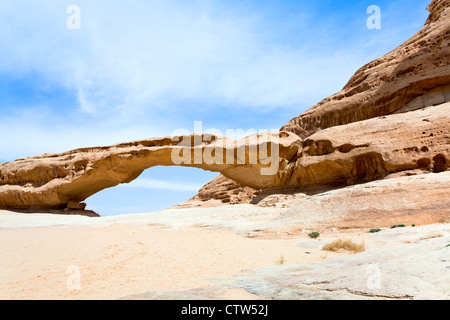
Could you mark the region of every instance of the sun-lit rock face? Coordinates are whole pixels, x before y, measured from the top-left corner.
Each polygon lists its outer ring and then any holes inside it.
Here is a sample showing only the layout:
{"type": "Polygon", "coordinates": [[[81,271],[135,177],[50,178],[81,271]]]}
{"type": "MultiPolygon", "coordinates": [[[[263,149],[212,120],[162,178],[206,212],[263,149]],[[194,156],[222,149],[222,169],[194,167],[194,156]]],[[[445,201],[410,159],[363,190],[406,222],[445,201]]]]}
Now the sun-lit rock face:
{"type": "Polygon", "coordinates": [[[358,70],[341,92],[325,99],[284,126],[280,132],[256,134],[237,141],[213,135],[197,135],[148,139],[110,146],[79,149],[59,154],[47,154],[0,164],[0,208],[27,208],[31,207],[85,209],[82,201],[101,190],[134,180],[146,169],[156,166],[184,166],[195,167],[223,174],[200,190],[193,200],[205,200],[216,199],[223,203],[247,203],[263,189],[297,189],[350,185],[380,179],[394,173],[411,170],[438,173],[448,170],[450,159],[450,61],[450,11],[448,1],[433,1],[429,6],[430,16],[422,30],[398,48],[358,70]]]}
{"type": "Polygon", "coordinates": [[[195,167],[214,172],[220,172],[227,177],[254,188],[272,188],[282,186],[280,171],[285,167],[288,160],[295,156],[301,141],[295,134],[286,132],[278,133],[263,133],[247,137],[238,141],[212,135],[194,135],[175,137],[156,138],[119,144],[110,146],[79,149],[59,154],[47,154],[21,159],[0,165],[0,207],[62,207],[83,207],[75,205],[101,190],[134,180],[146,169],[156,166],[182,166],[195,167]]]}
{"type": "MultiPolygon", "coordinates": [[[[293,132],[302,138],[308,140],[310,136],[319,131],[336,126],[339,126],[396,113],[412,111],[428,106],[439,104],[450,100],[450,2],[446,0],[433,0],[427,8],[430,13],[424,27],[411,38],[397,48],[380,58],[367,64],[357,71],[340,92],[323,100],[302,114],[289,121],[281,130],[293,132]]],[[[221,199],[225,202],[229,202],[233,199],[241,199],[244,204],[252,200],[248,195],[257,192],[220,176],[199,191],[193,200],[221,199]],[[225,185],[231,189],[228,193],[224,189],[225,185]]],[[[377,120],[381,123],[384,119],[377,120]]]]}
{"type": "Polygon", "coordinates": [[[392,113],[404,107],[414,99],[438,87],[450,84],[450,5],[448,0],[433,1],[428,7],[430,15],[424,27],[411,38],[397,48],[380,58],[369,63],[358,70],[340,92],[323,100],[301,115],[288,122],[281,130],[293,132],[304,138],[320,130],[334,126],[360,121],[392,113]]]}
{"type": "MultiPolygon", "coordinates": [[[[287,132],[260,134],[235,141],[220,137],[208,135],[207,139],[199,135],[149,139],[105,147],[79,149],[59,154],[47,154],[18,160],[0,165],[0,207],[65,207],[83,209],[78,203],[101,190],[134,180],[146,169],[155,166],[188,166],[218,172],[242,185],[255,189],[267,189],[302,188],[353,184],[375,180],[397,172],[417,169],[436,173],[448,170],[450,159],[450,102],[410,112],[391,115],[327,129],[318,132],[303,140],[294,134],[287,132]]],[[[229,192],[230,185],[225,185],[225,190],[229,192]]],[[[239,192],[236,200],[230,201],[239,202],[239,192]]]]}

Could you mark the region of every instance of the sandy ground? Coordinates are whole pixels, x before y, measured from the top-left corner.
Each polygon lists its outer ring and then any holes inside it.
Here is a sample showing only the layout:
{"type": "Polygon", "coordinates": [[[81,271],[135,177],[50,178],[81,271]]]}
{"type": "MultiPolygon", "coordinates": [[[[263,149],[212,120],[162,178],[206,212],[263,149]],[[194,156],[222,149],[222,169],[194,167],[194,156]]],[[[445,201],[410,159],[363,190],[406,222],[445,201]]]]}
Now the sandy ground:
{"type": "MultiPolygon", "coordinates": [[[[445,278],[448,268],[445,248],[449,241],[450,230],[447,221],[432,225],[394,229],[384,228],[382,233],[371,234],[367,228],[323,228],[318,239],[312,239],[307,235],[311,230],[300,225],[292,231],[297,219],[290,219],[290,210],[276,207],[265,208],[249,205],[237,205],[212,208],[173,209],[150,213],[107,217],[93,217],[46,214],[26,214],[0,211],[0,299],[189,299],[199,297],[210,299],[267,299],[278,295],[267,291],[261,279],[241,281],[242,286],[228,283],[234,276],[252,274],[254,270],[269,268],[269,273],[258,273],[264,281],[272,280],[274,288],[283,288],[284,271],[279,267],[297,265],[297,273],[315,263],[327,263],[314,274],[307,275],[321,280],[316,283],[338,284],[343,279],[351,285],[359,273],[364,285],[366,274],[344,267],[348,272],[330,282],[336,271],[336,259],[356,257],[349,251],[331,252],[322,250],[324,245],[340,238],[350,239],[357,243],[365,243],[366,251],[360,255],[361,261],[352,262],[356,267],[379,261],[387,261],[383,266],[392,275],[410,265],[416,272],[411,283],[422,277],[425,270],[433,270],[433,277],[445,278]],[[422,240],[439,242],[433,247],[421,247],[422,240]],[[403,247],[406,253],[402,256],[396,254],[403,247]],[[425,252],[417,257],[413,253],[418,250],[425,252]],[[427,251],[434,253],[432,259],[426,256],[427,251]],[[392,257],[386,254],[393,252],[392,257]]],[[[440,297],[448,285],[431,279],[425,283],[434,284],[407,294],[415,297],[424,292],[426,298],[435,296],[434,291],[440,297]]],[[[390,283],[403,290],[405,276],[412,276],[408,273],[393,275],[390,283]]],[[[325,297],[315,291],[330,293],[335,287],[316,289],[307,297],[325,297]]],[[[299,278],[294,275],[288,286],[298,285],[299,278]]],[[[285,297],[297,298],[299,292],[291,291],[285,297]]],[[[310,292],[309,285],[299,291],[310,292]]],[[[337,297],[348,298],[346,294],[337,297]]]]}
{"type": "MultiPolygon", "coordinates": [[[[321,250],[322,244],[338,235],[322,235],[321,240],[313,240],[305,234],[292,239],[254,239],[228,231],[207,229],[198,227],[185,226],[161,229],[151,224],[145,224],[140,216],[139,224],[134,225],[106,218],[67,217],[50,215],[26,216],[15,213],[2,212],[0,216],[0,299],[114,299],[150,291],[172,291],[213,286],[222,278],[250,269],[273,265],[320,261],[349,253],[332,253],[321,250]],[[32,221],[36,217],[40,222],[39,227],[22,221],[32,221]],[[17,220],[15,226],[8,218],[12,217],[17,220]],[[52,220],[58,221],[56,226],[52,220]],[[73,223],[74,219],[80,223],[73,223]]],[[[259,297],[238,289],[230,289],[223,293],[222,299],[254,299],[259,297]]],[[[125,221],[130,221],[129,216],[125,221]]]]}

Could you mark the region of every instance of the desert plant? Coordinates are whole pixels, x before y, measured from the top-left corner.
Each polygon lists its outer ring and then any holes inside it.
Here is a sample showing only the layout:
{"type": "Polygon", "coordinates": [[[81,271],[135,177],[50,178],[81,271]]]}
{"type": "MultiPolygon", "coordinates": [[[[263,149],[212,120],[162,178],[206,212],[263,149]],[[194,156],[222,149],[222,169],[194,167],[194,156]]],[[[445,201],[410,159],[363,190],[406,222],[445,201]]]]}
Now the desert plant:
{"type": "Polygon", "coordinates": [[[309,237],[314,239],[319,237],[320,235],[320,233],[318,232],[312,232],[308,234],[309,237]]]}
{"type": "Polygon", "coordinates": [[[381,231],[381,229],[377,228],[376,229],[372,229],[368,232],[371,233],[376,233],[381,231]]]}
{"type": "Polygon", "coordinates": [[[365,243],[363,242],[359,244],[358,244],[354,242],[350,239],[339,239],[335,241],[326,245],[321,249],[323,250],[330,251],[334,251],[335,252],[340,250],[341,249],[354,252],[354,253],[363,252],[365,249],[365,243]]]}
{"type": "Polygon", "coordinates": [[[281,265],[283,265],[285,262],[284,254],[283,253],[280,257],[279,261],[277,262],[281,265]]]}
{"type": "Polygon", "coordinates": [[[405,227],[405,225],[401,224],[397,225],[395,225],[391,226],[391,229],[405,227]]]}

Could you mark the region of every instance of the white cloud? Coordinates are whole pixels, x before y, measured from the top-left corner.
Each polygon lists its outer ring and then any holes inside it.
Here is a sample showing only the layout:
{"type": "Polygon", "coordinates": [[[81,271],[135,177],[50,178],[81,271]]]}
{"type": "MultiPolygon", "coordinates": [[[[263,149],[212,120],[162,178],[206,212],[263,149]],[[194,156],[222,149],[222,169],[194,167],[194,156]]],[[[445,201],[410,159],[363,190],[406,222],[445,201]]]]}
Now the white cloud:
{"type": "MultiPolygon", "coordinates": [[[[363,46],[344,38],[350,34],[334,30],[330,22],[326,23],[326,16],[316,18],[309,13],[296,12],[293,16],[269,18],[270,13],[256,7],[247,8],[240,1],[233,2],[201,0],[195,1],[173,0],[169,1],[147,0],[120,1],[56,0],[35,1],[33,0],[0,1],[0,77],[18,78],[35,74],[50,88],[64,87],[77,98],[76,105],[60,100],[58,106],[29,102],[22,105],[0,106],[0,160],[43,152],[57,152],[88,145],[100,145],[169,134],[183,123],[217,118],[229,128],[234,128],[237,119],[228,116],[227,111],[234,109],[248,118],[255,116],[270,118],[278,110],[284,110],[286,122],[323,98],[340,90],[356,69],[378,55],[372,51],[377,44],[363,46]],[[81,30],[69,30],[66,25],[67,7],[74,4],[81,8],[81,30]]],[[[364,22],[365,10],[361,14],[364,22]]]]}
{"type": "MultiPolygon", "coordinates": [[[[273,118],[286,122],[325,97],[338,91],[358,68],[404,41],[404,28],[389,29],[383,25],[382,34],[364,34],[355,22],[361,19],[361,28],[365,28],[365,7],[350,26],[337,28],[332,19],[327,19],[328,12],[321,10],[319,17],[310,12],[291,12],[286,16],[278,16],[262,5],[259,9],[256,1],[186,0],[112,0],[106,1],[74,0],[0,1],[0,80],[31,78],[48,88],[73,93],[73,98],[62,94],[54,101],[33,101],[33,96],[25,90],[19,103],[8,104],[5,98],[0,106],[0,162],[47,152],[61,152],[80,147],[105,145],[134,140],[169,135],[176,129],[184,126],[191,131],[194,121],[198,120],[211,123],[220,128],[236,129],[237,123],[246,129],[263,119],[267,130],[272,129],[273,118]],[[66,25],[67,7],[75,4],[81,8],[81,30],[69,30],[66,25]],[[246,120],[254,121],[247,126],[246,120]]],[[[197,174],[190,179],[201,184],[177,181],[179,175],[170,173],[164,176],[167,181],[139,178],[124,187],[136,194],[141,189],[156,189],[196,193],[206,181],[205,173],[197,174]]],[[[0,92],[0,97],[8,97],[8,92],[0,92]]],[[[109,200],[103,200],[102,206],[108,206],[109,200]]],[[[284,5],[274,1],[277,8],[284,5]]],[[[338,21],[344,25],[349,21],[338,21]]]]}
{"type": "MultiPolygon", "coordinates": [[[[272,44],[266,35],[276,33],[277,26],[270,25],[261,14],[248,12],[241,14],[227,10],[216,2],[208,1],[190,2],[189,6],[183,1],[77,1],[82,17],[81,30],[69,30],[66,26],[66,8],[70,3],[66,1],[48,0],[44,3],[19,1],[3,2],[0,14],[0,42],[6,46],[2,49],[0,67],[14,72],[35,70],[45,75],[49,81],[75,89],[78,94],[80,110],[92,114],[109,114],[113,111],[148,108],[156,109],[158,104],[168,99],[182,101],[186,99],[215,101],[219,100],[248,107],[270,107],[296,104],[313,91],[320,91],[326,74],[330,87],[341,79],[342,72],[355,64],[351,59],[342,59],[338,48],[332,53],[303,50],[304,43],[296,43],[293,47],[272,44]],[[263,30],[272,27],[276,30],[263,30]]],[[[290,31],[281,29],[279,33],[290,31]]],[[[340,52],[348,57],[348,52],[340,52]]],[[[311,38],[303,37],[300,41],[311,38]]]]}

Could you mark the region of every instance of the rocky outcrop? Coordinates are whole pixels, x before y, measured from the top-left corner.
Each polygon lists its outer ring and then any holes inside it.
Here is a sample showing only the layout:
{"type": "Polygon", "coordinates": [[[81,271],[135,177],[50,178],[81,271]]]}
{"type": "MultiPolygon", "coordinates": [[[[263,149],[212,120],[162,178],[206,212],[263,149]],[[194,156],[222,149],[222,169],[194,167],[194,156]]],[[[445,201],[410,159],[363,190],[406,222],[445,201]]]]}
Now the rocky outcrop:
{"type": "Polygon", "coordinates": [[[430,15],[423,29],[403,44],[383,57],[371,62],[359,69],[340,92],[323,100],[301,115],[288,122],[281,130],[293,132],[304,138],[320,130],[334,126],[347,124],[393,113],[405,106],[415,98],[424,95],[431,90],[444,85],[450,84],[450,3],[446,0],[434,0],[428,7],[430,15]]]}
{"type": "MultiPolygon", "coordinates": [[[[448,271],[450,267],[448,240],[450,233],[448,226],[431,225],[431,226],[414,228],[408,227],[403,230],[385,230],[371,236],[370,241],[377,241],[380,247],[368,249],[364,252],[319,262],[274,266],[253,270],[245,271],[234,277],[235,285],[261,297],[261,299],[290,300],[349,300],[372,299],[418,300],[449,299],[448,284],[450,280],[450,275],[448,271]]],[[[306,246],[305,250],[312,250],[306,246]]]]}
{"type": "MultiPolygon", "coordinates": [[[[433,106],[405,113],[399,113],[326,129],[318,132],[303,140],[297,153],[279,173],[283,182],[282,188],[300,191],[323,187],[343,186],[380,179],[395,173],[411,170],[439,173],[448,170],[450,162],[450,103],[445,103],[437,106],[433,106]]],[[[223,203],[253,203],[258,197],[261,191],[242,186],[221,176],[204,186],[196,196],[182,206],[190,206],[200,205],[199,201],[207,201],[204,205],[216,205],[215,200],[219,200],[223,203]]]]}
{"type": "Polygon", "coordinates": [[[8,163],[0,164],[0,208],[26,208],[30,207],[83,209],[84,205],[80,203],[90,196],[104,189],[123,183],[128,183],[137,178],[145,169],[156,166],[188,166],[221,173],[227,177],[254,188],[268,188],[279,187],[283,183],[278,173],[297,152],[300,141],[296,134],[283,132],[258,134],[236,141],[212,135],[195,135],[176,137],[157,138],[131,142],[111,146],[79,149],[59,154],[49,154],[21,159],[8,163]]]}
{"type": "MultiPolygon", "coordinates": [[[[448,0],[433,0],[427,8],[431,14],[422,29],[406,42],[384,56],[366,65],[359,69],[340,92],[323,100],[304,113],[288,122],[281,130],[292,132],[305,139],[321,130],[335,126],[339,126],[396,113],[412,111],[424,107],[443,103],[450,100],[450,4],[448,0]]],[[[226,179],[221,177],[208,183],[208,194],[215,198],[228,199],[223,189],[226,179]]],[[[227,181],[231,188],[229,194],[240,192],[250,194],[251,190],[245,190],[241,185],[238,190],[233,182],[227,181]]],[[[205,191],[203,187],[191,201],[202,199],[205,191]]],[[[252,200],[244,197],[242,203],[248,203],[252,200]]],[[[380,123],[384,120],[379,118],[380,123]]]]}
{"type": "Polygon", "coordinates": [[[204,206],[208,201],[208,205],[212,206],[216,205],[227,204],[250,203],[254,197],[260,194],[260,190],[245,186],[222,175],[215,178],[209,183],[202,187],[195,196],[186,202],[176,205],[177,208],[186,207],[191,207],[196,204],[199,206],[204,206]]]}
{"type": "Polygon", "coordinates": [[[430,14],[426,22],[426,25],[428,25],[446,18],[443,16],[448,13],[449,0],[432,0],[432,1],[427,8],[427,9],[430,13],[430,14]]]}
{"type": "MultiPolygon", "coordinates": [[[[191,136],[143,140],[106,147],[80,149],[60,154],[49,154],[17,160],[13,162],[0,165],[0,207],[32,207],[85,209],[80,202],[101,190],[134,180],[146,169],[158,165],[171,166],[175,165],[197,167],[206,170],[220,172],[226,177],[251,188],[266,189],[289,188],[302,189],[321,186],[347,185],[379,179],[396,172],[418,169],[423,171],[439,173],[448,170],[450,163],[450,102],[440,105],[405,113],[395,114],[383,117],[331,128],[317,132],[304,141],[292,133],[285,132],[266,134],[260,134],[237,141],[210,135],[195,135],[191,136]],[[268,168],[276,169],[272,172],[263,172],[268,168]]],[[[255,192],[242,193],[241,188],[237,185],[228,202],[235,203],[255,196],[255,192]]],[[[229,194],[232,187],[224,181],[224,193],[229,194]]],[[[203,192],[208,196],[208,185],[203,192]]]]}
{"type": "Polygon", "coordinates": [[[382,178],[389,174],[406,170],[417,169],[422,169],[438,173],[448,169],[450,158],[450,119],[449,115],[450,103],[446,103],[441,105],[406,113],[391,115],[350,124],[343,126],[338,126],[317,132],[303,142],[303,153],[292,167],[289,185],[297,187],[302,187],[326,184],[350,184],[382,178]]]}
{"type": "Polygon", "coordinates": [[[304,190],[310,188],[348,185],[380,179],[397,172],[415,170],[438,173],[448,170],[450,158],[450,103],[446,103],[450,98],[450,8],[448,1],[434,0],[429,6],[430,16],[422,30],[398,48],[358,70],[341,92],[325,99],[283,127],[280,132],[259,134],[236,141],[212,135],[197,135],[148,139],[104,147],[79,149],[59,154],[45,154],[0,165],[0,207],[9,208],[66,208],[81,211],[85,206],[82,201],[101,190],[134,180],[146,169],[155,166],[188,166],[221,173],[219,177],[201,189],[191,202],[214,199],[221,203],[249,203],[260,193],[259,189],[289,189],[304,190]]]}

